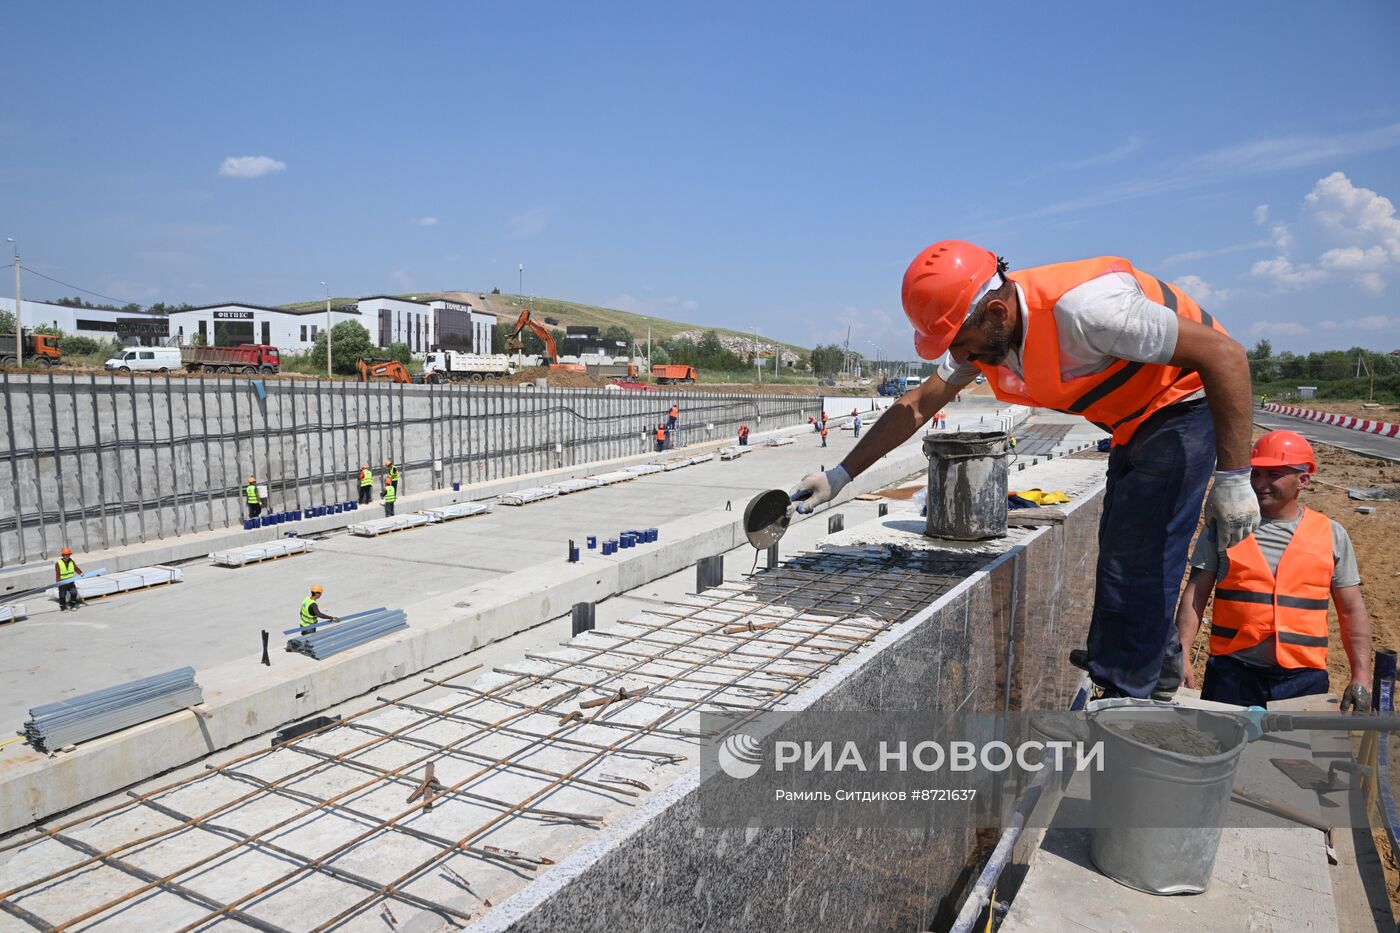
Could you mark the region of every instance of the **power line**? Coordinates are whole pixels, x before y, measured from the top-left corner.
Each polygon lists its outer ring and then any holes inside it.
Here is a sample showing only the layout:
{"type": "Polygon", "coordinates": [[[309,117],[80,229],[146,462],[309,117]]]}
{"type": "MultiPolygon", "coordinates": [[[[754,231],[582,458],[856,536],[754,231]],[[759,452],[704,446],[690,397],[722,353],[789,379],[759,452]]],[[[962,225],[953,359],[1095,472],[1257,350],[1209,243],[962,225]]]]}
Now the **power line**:
{"type": "Polygon", "coordinates": [[[121,305],[134,304],[144,310],[144,306],[134,302],[128,302],[59,280],[21,264],[21,270],[40,277],[57,284],[121,305]]]}

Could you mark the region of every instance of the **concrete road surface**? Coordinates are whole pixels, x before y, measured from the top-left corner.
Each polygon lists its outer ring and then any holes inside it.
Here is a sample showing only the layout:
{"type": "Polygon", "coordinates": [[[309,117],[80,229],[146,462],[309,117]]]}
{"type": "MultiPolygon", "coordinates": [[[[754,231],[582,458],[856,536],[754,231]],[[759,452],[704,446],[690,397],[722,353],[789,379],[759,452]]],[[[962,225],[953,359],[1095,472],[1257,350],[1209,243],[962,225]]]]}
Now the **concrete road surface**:
{"type": "Polygon", "coordinates": [[[1267,430],[1285,429],[1297,432],[1312,442],[1318,442],[1340,447],[1367,455],[1394,461],[1400,461],[1400,438],[1386,437],[1275,413],[1256,410],[1253,417],[1254,423],[1267,430]]]}

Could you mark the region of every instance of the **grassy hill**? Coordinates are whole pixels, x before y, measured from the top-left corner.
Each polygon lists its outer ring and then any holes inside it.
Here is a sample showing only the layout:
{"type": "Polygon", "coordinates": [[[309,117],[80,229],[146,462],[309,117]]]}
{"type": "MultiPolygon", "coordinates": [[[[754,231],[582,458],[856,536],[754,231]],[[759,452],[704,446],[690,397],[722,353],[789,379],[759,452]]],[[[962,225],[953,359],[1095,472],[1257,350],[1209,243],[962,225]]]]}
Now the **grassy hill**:
{"type": "MultiPolygon", "coordinates": [[[[649,326],[653,340],[664,340],[684,331],[715,330],[719,333],[742,337],[752,337],[748,332],[671,320],[666,318],[551,298],[532,297],[527,300],[537,319],[554,318],[561,322],[557,326],[596,326],[602,329],[616,325],[627,328],[638,341],[645,341],[649,326]]],[[[437,299],[467,301],[497,315],[501,323],[512,324],[522,305],[520,296],[504,294],[495,295],[476,292],[445,291],[406,293],[397,297],[423,301],[437,299]]],[[[280,307],[297,310],[325,307],[323,300],[287,304],[280,307]]],[[[760,343],[783,345],[796,352],[809,349],[759,334],[760,343]]],[[[332,298],[333,305],[354,303],[355,298],[332,298]]]]}

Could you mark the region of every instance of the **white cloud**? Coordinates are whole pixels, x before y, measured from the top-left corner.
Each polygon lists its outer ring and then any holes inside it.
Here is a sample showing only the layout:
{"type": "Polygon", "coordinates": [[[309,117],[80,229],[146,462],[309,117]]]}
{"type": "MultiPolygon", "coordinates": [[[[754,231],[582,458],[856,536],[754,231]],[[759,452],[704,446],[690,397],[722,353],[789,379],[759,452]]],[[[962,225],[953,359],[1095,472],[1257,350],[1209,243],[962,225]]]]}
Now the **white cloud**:
{"type": "Polygon", "coordinates": [[[1251,324],[1250,329],[1251,334],[1257,336],[1271,335],[1276,336],[1289,336],[1307,333],[1308,329],[1304,325],[1294,322],[1280,322],[1258,321],[1251,324]]]}
{"type": "Polygon", "coordinates": [[[1263,226],[1268,222],[1270,213],[1270,208],[1268,204],[1262,204],[1255,207],[1253,214],[1256,225],[1263,226]]]}
{"type": "Polygon", "coordinates": [[[1163,267],[1188,262],[1193,262],[1200,259],[1260,249],[1273,245],[1273,240],[1255,240],[1246,242],[1231,244],[1213,249],[1199,249],[1171,255],[1162,260],[1159,265],[1163,267]]]}
{"type": "Polygon", "coordinates": [[[412,281],[409,275],[403,269],[397,269],[391,272],[390,277],[393,281],[406,291],[413,291],[412,281]]]}
{"type": "Polygon", "coordinates": [[[514,215],[508,219],[506,224],[508,235],[514,239],[525,239],[533,237],[543,232],[548,226],[552,219],[553,210],[545,206],[536,206],[514,215]]]}
{"type": "Polygon", "coordinates": [[[429,215],[426,216],[411,218],[410,222],[415,225],[424,226],[435,226],[439,224],[439,217],[429,215]]]}
{"type": "Polygon", "coordinates": [[[1319,330],[1328,331],[1353,331],[1358,330],[1375,332],[1382,331],[1400,331],[1400,317],[1395,317],[1383,315],[1370,315],[1360,318],[1339,322],[1331,320],[1320,321],[1317,326],[1319,330]]]}
{"type": "Polygon", "coordinates": [[[282,162],[266,156],[243,156],[235,157],[231,156],[223,160],[218,173],[224,177],[247,179],[257,178],[271,173],[285,171],[287,166],[282,162]]]}
{"type": "Polygon", "coordinates": [[[1234,293],[1234,289],[1212,287],[1207,281],[1196,275],[1182,275],[1174,278],[1173,282],[1201,306],[1217,306],[1225,304],[1234,293]]]}
{"type": "Polygon", "coordinates": [[[1319,180],[1304,198],[1297,221],[1274,225],[1272,233],[1278,256],[1255,263],[1250,273],[1285,289],[1328,281],[1340,281],[1356,286],[1372,294],[1379,294],[1386,288],[1389,278],[1400,271],[1400,219],[1391,200],[1368,188],[1357,186],[1339,170],[1319,180]]]}

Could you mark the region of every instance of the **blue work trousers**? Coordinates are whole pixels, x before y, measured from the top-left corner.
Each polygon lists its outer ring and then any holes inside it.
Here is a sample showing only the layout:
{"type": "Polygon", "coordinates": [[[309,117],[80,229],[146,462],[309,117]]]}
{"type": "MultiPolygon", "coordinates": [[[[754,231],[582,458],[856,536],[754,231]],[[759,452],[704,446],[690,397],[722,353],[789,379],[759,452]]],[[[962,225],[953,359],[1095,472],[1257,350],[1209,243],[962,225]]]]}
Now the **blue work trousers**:
{"type": "Polygon", "coordinates": [[[1212,657],[1208,660],[1201,692],[1201,699],[1242,706],[1266,706],[1269,701],[1328,693],[1330,685],[1328,672],[1324,669],[1268,667],[1252,666],[1225,655],[1212,657]]]}
{"type": "Polygon", "coordinates": [[[1098,536],[1099,550],[1094,604],[1087,644],[1087,666],[1092,680],[1110,694],[1147,698],[1161,679],[1170,679],[1178,664],[1174,615],[1191,540],[1200,517],[1203,499],[1215,462],[1215,429],[1204,397],[1162,408],[1141,425],[1127,444],[1113,447],[1109,457],[1106,489],[1098,536]]]}

